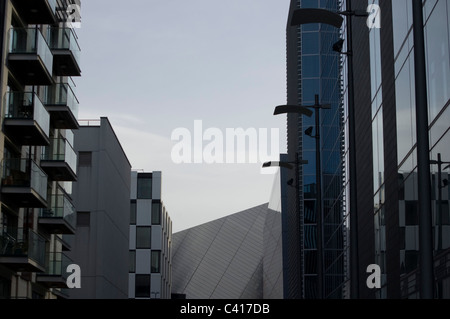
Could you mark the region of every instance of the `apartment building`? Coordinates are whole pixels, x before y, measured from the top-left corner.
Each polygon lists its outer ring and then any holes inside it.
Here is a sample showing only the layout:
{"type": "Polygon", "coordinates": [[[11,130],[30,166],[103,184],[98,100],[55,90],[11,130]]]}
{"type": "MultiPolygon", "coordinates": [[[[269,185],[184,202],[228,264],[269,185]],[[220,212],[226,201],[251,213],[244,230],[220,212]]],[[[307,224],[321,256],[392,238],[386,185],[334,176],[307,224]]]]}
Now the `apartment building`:
{"type": "Polygon", "coordinates": [[[160,171],[148,172],[131,171],[131,178],[130,224],[129,229],[130,236],[129,247],[129,287],[128,298],[133,299],[170,299],[172,283],[172,262],[171,258],[172,242],[172,222],[161,198],[162,175],[160,171]]]}
{"type": "Polygon", "coordinates": [[[71,246],[63,240],[62,234],[75,234],[76,216],[71,195],[73,182],[77,180],[77,156],[73,148],[73,131],[79,128],[77,120],[78,101],[74,92],[74,82],[72,77],[80,77],[80,51],[75,30],[68,25],[67,8],[71,5],[80,5],[80,1],[68,0],[7,0],[0,3],[0,104],[1,116],[0,149],[1,177],[0,196],[0,298],[65,298],[60,289],[66,287],[66,266],[73,262],[65,255],[71,246]]]}

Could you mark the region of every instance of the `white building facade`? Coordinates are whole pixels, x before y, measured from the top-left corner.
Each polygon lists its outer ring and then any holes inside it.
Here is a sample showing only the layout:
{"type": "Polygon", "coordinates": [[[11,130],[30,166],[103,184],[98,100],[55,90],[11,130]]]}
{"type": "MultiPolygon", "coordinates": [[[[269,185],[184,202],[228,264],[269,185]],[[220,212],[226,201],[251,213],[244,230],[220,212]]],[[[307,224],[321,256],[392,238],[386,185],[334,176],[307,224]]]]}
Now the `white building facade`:
{"type": "Polygon", "coordinates": [[[131,172],[130,221],[130,240],[129,244],[130,254],[129,283],[129,299],[170,299],[171,295],[171,258],[172,224],[171,220],[165,208],[161,199],[161,172],[158,171],[149,173],[134,171],[131,172]]]}

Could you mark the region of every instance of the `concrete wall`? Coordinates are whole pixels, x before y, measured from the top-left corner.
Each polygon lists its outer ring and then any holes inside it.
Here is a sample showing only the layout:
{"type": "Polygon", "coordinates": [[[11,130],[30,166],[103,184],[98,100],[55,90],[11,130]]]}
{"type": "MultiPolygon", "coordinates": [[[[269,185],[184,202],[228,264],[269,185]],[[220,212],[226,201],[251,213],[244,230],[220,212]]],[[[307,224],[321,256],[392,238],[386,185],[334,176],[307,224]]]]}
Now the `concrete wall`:
{"type": "Polygon", "coordinates": [[[81,289],[72,289],[68,291],[71,298],[105,299],[128,298],[128,267],[129,255],[128,250],[129,235],[130,189],[130,176],[131,166],[107,118],[102,118],[100,126],[81,127],[75,134],[74,148],[76,152],[92,152],[92,165],[88,167],[78,167],[78,180],[74,185],[73,194],[75,205],[78,212],[90,212],[90,226],[84,226],[78,225],[72,250],[68,255],[81,267],[82,276],[81,283],[81,289]]]}

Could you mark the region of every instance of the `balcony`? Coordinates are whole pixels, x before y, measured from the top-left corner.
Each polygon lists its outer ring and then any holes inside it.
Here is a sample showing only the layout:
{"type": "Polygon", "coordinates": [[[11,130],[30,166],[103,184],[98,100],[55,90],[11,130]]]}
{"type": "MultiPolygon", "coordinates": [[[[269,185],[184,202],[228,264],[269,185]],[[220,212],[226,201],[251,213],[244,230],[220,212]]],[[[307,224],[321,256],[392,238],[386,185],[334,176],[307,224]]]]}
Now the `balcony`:
{"type": "Polygon", "coordinates": [[[49,29],[50,47],[53,54],[53,67],[55,75],[60,76],[81,76],[80,59],[81,51],[74,32],[72,28],[58,28],[54,27],[49,29]]]}
{"type": "Polygon", "coordinates": [[[75,234],[76,226],[76,212],[74,207],[66,195],[54,195],[50,196],[48,208],[44,208],[40,210],[39,217],[39,225],[46,229],[49,233],[58,234],[75,234]]]}
{"type": "Polygon", "coordinates": [[[52,138],[50,141],[50,145],[43,148],[42,150],[41,163],[40,162],[41,167],[47,174],[51,180],[58,181],[76,181],[77,179],[76,173],[77,161],[77,155],[68,141],[64,138],[52,138]]]}
{"type": "Polygon", "coordinates": [[[44,104],[47,110],[50,114],[50,119],[52,126],[58,129],[78,129],[79,125],[77,119],[78,114],[79,102],[69,84],[65,83],[59,83],[52,86],[45,87],[44,104]]]}
{"type": "Polygon", "coordinates": [[[14,229],[9,229],[9,232],[4,232],[0,236],[0,264],[9,268],[17,272],[40,272],[45,271],[45,252],[46,242],[44,238],[32,230],[30,229],[16,228],[14,229]]]}
{"type": "Polygon", "coordinates": [[[49,114],[36,94],[31,92],[6,92],[6,111],[4,122],[4,131],[9,138],[21,145],[49,145],[50,116],[49,114]]]}
{"type": "Polygon", "coordinates": [[[56,0],[13,0],[13,3],[20,16],[24,19],[27,24],[54,24],[56,21],[56,0]]]}
{"type": "Polygon", "coordinates": [[[8,67],[14,77],[23,85],[51,85],[53,82],[52,76],[53,68],[53,56],[47,43],[39,29],[35,28],[14,28],[10,30],[10,37],[8,61],[8,67]]]}
{"type": "Polygon", "coordinates": [[[55,253],[48,253],[47,266],[45,272],[37,274],[36,281],[50,288],[68,288],[67,283],[67,279],[69,274],[66,272],[67,266],[73,263],[71,259],[61,252],[55,253]]]}
{"type": "Polygon", "coordinates": [[[1,188],[2,200],[13,206],[18,207],[41,208],[47,208],[47,176],[37,164],[33,160],[27,159],[15,159],[4,159],[2,165],[2,173],[1,188]]]}

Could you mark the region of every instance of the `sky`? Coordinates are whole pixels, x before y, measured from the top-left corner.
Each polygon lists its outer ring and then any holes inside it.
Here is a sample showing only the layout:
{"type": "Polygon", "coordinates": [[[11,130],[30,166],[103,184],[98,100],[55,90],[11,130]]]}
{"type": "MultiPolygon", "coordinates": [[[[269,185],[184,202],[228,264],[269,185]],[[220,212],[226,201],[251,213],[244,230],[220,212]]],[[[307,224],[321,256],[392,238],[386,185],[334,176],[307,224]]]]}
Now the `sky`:
{"type": "Polygon", "coordinates": [[[262,175],[261,162],[275,158],[286,150],[286,116],[272,116],[275,106],[286,103],[286,26],[289,4],[289,0],[127,0],[84,0],[81,9],[81,28],[76,29],[81,49],[82,78],[75,78],[77,97],[80,101],[79,120],[108,118],[134,170],[162,171],[162,199],[172,220],[173,233],[268,202],[276,176],[267,170],[262,175]],[[261,148],[253,150],[248,146],[248,151],[258,159],[257,163],[250,163],[249,157],[244,163],[226,163],[227,130],[239,128],[254,132],[259,142],[275,143],[278,147],[267,150],[274,158],[265,158],[259,152],[261,148]],[[172,152],[177,145],[186,151],[188,144],[196,145],[191,157],[204,163],[176,163],[172,152]],[[205,156],[197,156],[207,150],[216,157],[216,163],[205,163],[205,156]],[[173,132],[190,132],[191,138],[185,135],[172,138],[173,132]],[[219,151],[222,142],[224,146],[223,157],[219,151]],[[217,158],[223,158],[224,163],[217,163],[217,158]],[[208,146],[215,145],[215,154],[208,146]],[[279,132],[278,139],[272,130],[279,132]]]}

